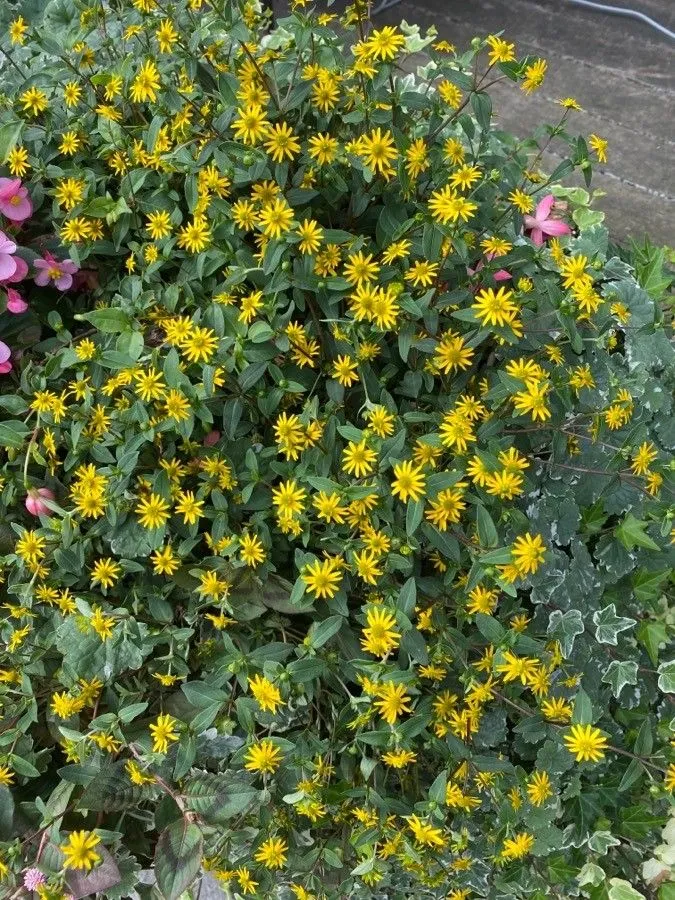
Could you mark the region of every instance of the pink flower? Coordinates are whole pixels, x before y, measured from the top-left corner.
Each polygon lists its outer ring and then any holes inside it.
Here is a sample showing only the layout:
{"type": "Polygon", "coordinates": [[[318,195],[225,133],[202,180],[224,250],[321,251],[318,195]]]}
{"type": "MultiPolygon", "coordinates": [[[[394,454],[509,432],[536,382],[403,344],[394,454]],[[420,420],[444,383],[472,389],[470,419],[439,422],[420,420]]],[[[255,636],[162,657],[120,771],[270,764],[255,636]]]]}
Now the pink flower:
{"type": "Polygon", "coordinates": [[[12,257],[16,267],[14,273],[9,277],[0,280],[0,285],[11,283],[16,283],[24,280],[28,273],[28,265],[24,259],[18,256],[12,257]]]}
{"type": "Polygon", "coordinates": [[[27,890],[32,891],[36,890],[38,886],[46,882],[46,877],[38,868],[30,868],[24,871],[24,886],[27,890]]]}
{"type": "MultiPolygon", "coordinates": [[[[492,278],[497,282],[509,280],[513,277],[507,270],[500,269],[493,273],[492,274],[492,278]]],[[[485,267],[483,260],[480,260],[474,269],[467,267],[467,274],[471,276],[478,272],[485,267]]],[[[486,256],[487,261],[489,262],[494,258],[495,254],[493,253],[487,253],[486,256]]]]}
{"type": "Polygon", "coordinates": [[[45,252],[44,257],[35,260],[34,267],[39,271],[35,278],[35,284],[42,286],[46,286],[51,281],[57,289],[64,291],[69,289],[72,285],[73,281],[73,275],[77,272],[79,267],[70,259],[60,261],[54,258],[49,252],[45,252]]]}
{"type": "Polygon", "coordinates": [[[204,437],[203,442],[203,447],[212,447],[220,440],[221,434],[218,430],[212,430],[204,437]]]}
{"type": "Polygon", "coordinates": [[[28,309],[28,304],[19,293],[19,292],[11,288],[7,288],[7,310],[14,314],[20,314],[24,312],[28,309]]]}
{"type": "Polygon", "coordinates": [[[547,237],[566,235],[571,233],[571,228],[559,218],[551,216],[551,211],[555,212],[556,203],[554,195],[550,194],[539,201],[534,216],[528,214],[524,216],[524,229],[530,231],[530,237],[535,245],[543,245],[547,237]]]}
{"type": "Polygon", "coordinates": [[[0,374],[5,374],[12,370],[12,364],[10,360],[11,350],[9,346],[0,340],[0,374]]]}
{"type": "Polygon", "coordinates": [[[44,503],[44,499],[50,500],[54,500],[54,494],[49,488],[31,488],[28,492],[25,502],[25,507],[31,515],[38,516],[46,516],[50,515],[50,510],[47,504],[44,503]]]}
{"type": "Polygon", "coordinates": [[[20,178],[13,179],[5,178],[0,178],[0,212],[8,219],[13,222],[22,222],[31,215],[33,210],[32,203],[29,197],[27,188],[22,185],[20,178]]]}
{"type": "Polygon", "coordinates": [[[10,280],[15,274],[17,266],[16,259],[13,255],[17,249],[17,245],[0,230],[0,281],[10,280]]]}

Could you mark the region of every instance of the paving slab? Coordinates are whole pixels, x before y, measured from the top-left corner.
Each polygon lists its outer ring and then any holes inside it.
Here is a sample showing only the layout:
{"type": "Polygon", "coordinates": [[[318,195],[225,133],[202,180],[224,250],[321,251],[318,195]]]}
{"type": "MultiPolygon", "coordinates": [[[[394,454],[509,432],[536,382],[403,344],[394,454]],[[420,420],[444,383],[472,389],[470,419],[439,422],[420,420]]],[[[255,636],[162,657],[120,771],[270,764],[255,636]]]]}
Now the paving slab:
{"type": "MultiPolygon", "coordinates": [[[[594,132],[609,141],[608,163],[594,166],[593,188],[606,193],[596,204],[605,211],[613,239],[641,238],[647,232],[656,243],[675,243],[673,216],[675,212],[675,179],[672,162],[675,139],[672,114],[675,109],[675,42],[640,21],[585,10],[563,0],[405,0],[377,16],[378,23],[394,24],[404,19],[425,29],[433,24],[442,37],[464,48],[473,37],[501,31],[523,52],[541,56],[548,61],[547,77],[541,89],[528,97],[513,84],[495,85],[493,97],[498,126],[523,138],[544,122],[556,122],[561,112],[556,100],[570,95],[576,98],[585,111],[574,116],[569,130],[587,135],[594,132]]],[[[675,31],[675,4],[670,0],[634,0],[631,4],[675,31]]],[[[557,145],[545,157],[553,166],[563,158],[563,146],[557,145]]],[[[612,0],[617,5],[630,6],[625,0],[612,0]]]]}

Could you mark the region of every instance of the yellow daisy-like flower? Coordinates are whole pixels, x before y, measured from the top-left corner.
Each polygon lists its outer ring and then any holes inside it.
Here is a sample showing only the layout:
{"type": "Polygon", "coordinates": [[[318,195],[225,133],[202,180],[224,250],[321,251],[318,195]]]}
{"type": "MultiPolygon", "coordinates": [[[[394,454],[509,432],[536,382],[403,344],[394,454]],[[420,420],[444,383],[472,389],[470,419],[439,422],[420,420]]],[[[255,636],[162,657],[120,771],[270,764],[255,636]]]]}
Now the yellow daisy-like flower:
{"type": "Polygon", "coordinates": [[[95,865],[101,861],[101,857],[94,849],[101,841],[100,837],[93,832],[84,830],[76,832],[71,832],[66,843],[61,845],[60,848],[64,855],[64,868],[69,869],[90,871],[95,865]]]}
{"type": "Polygon", "coordinates": [[[604,752],[607,747],[607,739],[600,730],[589,724],[585,725],[577,724],[571,726],[569,733],[564,736],[564,741],[567,748],[575,757],[577,762],[589,761],[595,763],[601,761],[605,756],[604,752]]]}
{"type": "Polygon", "coordinates": [[[152,738],[153,743],[152,748],[153,752],[165,754],[168,751],[170,743],[178,741],[179,737],[178,733],[175,729],[178,721],[168,714],[160,714],[155,722],[150,724],[149,728],[152,738]]]}

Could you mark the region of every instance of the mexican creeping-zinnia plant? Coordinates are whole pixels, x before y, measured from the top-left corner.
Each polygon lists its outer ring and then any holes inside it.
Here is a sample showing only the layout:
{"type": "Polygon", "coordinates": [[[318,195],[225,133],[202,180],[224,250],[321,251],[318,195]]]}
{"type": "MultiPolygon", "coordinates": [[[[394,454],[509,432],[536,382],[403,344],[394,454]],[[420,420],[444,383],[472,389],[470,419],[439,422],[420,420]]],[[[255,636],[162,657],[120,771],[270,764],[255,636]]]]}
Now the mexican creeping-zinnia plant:
{"type": "Polygon", "coordinates": [[[545,60],[520,54],[506,36],[477,37],[466,51],[414,27],[373,25],[361,3],[336,16],[299,0],[274,30],[257,3],[82,0],[39,22],[16,17],[6,41],[0,136],[0,273],[8,311],[0,313],[3,614],[0,632],[0,896],[28,898],[151,896],[137,873],[153,868],[156,896],[177,900],[208,870],[230,896],[306,900],[358,898],[670,897],[660,834],[675,781],[669,700],[675,690],[668,595],[673,554],[673,354],[661,310],[614,249],[586,190],[560,184],[576,168],[589,182],[595,159],[606,158],[606,140],[569,133],[579,103],[567,96],[538,146],[493,129],[490,87],[502,81],[530,95],[547,77],[545,60]],[[538,167],[550,142],[563,160],[554,173],[538,167]]]}

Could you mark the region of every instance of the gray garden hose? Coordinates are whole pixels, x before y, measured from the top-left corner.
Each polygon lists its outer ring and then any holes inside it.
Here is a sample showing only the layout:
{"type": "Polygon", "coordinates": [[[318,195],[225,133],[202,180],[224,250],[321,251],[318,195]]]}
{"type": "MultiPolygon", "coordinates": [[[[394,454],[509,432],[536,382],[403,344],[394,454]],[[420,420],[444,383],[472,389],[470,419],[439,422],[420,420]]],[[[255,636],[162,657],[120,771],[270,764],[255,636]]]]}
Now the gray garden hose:
{"type": "Polygon", "coordinates": [[[621,15],[642,21],[654,28],[671,39],[675,39],[675,33],[645,14],[639,11],[630,8],[613,6],[595,2],[591,0],[567,0],[571,3],[580,6],[611,14],[621,15]]]}

